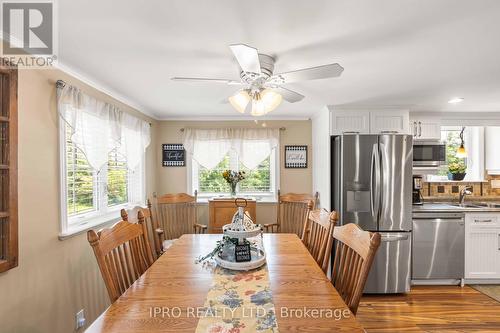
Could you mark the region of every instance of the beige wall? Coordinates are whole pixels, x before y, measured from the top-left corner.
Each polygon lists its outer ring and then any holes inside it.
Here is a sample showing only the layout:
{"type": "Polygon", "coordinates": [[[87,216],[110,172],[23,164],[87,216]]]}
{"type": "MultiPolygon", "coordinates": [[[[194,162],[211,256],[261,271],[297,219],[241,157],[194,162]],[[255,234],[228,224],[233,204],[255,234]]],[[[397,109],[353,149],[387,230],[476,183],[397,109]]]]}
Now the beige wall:
{"type": "MultiPolygon", "coordinates": [[[[55,101],[55,80],[60,79],[80,87],[88,93],[119,105],[126,112],[137,113],[136,111],[115,101],[78,81],[58,71],[48,70],[19,70],[19,77],[19,266],[5,273],[0,274],[0,332],[11,333],[59,333],[75,332],[75,315],[78,310],[85,308],[87,323],[92,322],[108,305],[108,297],[93,254],[84,233],[62,241],[58,240],[59,226],[59,167],[58,144],[58,120],[55,101]]],[[[155,189],[156,160],[157,156],[153,148],[158,146],[153,141],[147,153],[147,192],[149,196],[155,189]]],[[[153,135],[157,124],[153,121],[153,135]]]]}
{"type": "MultiPolygon", "coordinates": [[[[62,72],[54,70],[20,70],[19,75],[19,266],[0,275],[0,333],[34,333],[38,332],[65,333],[75,331],[75,313],[81,309],[85,309],[87,324],[91,323],[109,304],[108,297],[93,254],[84,233],[62,241],[58,239],[60,225],[59,216],[60,204],[59,191],[58,118],[56,108],[55,80],[60,79],[78,86],[89,94],[116,104],[125,111],[141,115],[137,111],[116,101],[62,72]]],[[[161,168],[161,143],[181,143],[181,127],[259,126],[252,122],[157,122],[141,116],[152,123],[152,142],[146,157],[146,190],[149,197],[155,192],[186,192],[186,168],[161,168]]],[[[311,125],[309,121],[266,121],[268,127],[287,127],[286,131],[282,133],[281,145],[290,144],[307,144],[311,149],[311,125]]],[[[308,169],[284,169],[281,159],[281,192],[312,192],[311,164],[308,169]]],[[[275,206],[270,204],[260,204],[258,208],[257,218],[260,223],[271,222],[275,217],[275,206]]],[[[201,220],[206,223],[207,218],[206,207],[202,207],[201,220]]]]}
{"type": "MultiPolygon", "coordinates": [[[[157,158],[161,162],[161,144],[166,143],[182,143],[182,133],[180,129],[185,127],[202,128],[243,127],[261,127],[264,122],[267,127],[286,127],[286,130],[281,132],[280,143],[280,182],[279,187],[282,193],[292,192],[301,193],[312,193],[312,169],[311,144],[312,140],[311,131],[311,121],[307,120],[295,121],[273,121],[261,121],[257,123],[251,121],[161,121],[158,128],[156,140],[158,145],[157,158]],[[308,169],[288,169],[284,168],[284,145],[308,145],[308,169]]],[[[157,188],[158,194],[180,192],[187,192],[187,167],[161,167],[160,165],[158,175],[158,184],[157,188]]],[[[267,203],[259,203],[257,206],[257,219],[258,223],[272,223],[276,217],[276,213],[275,204],[267,203]]],[[[208,212],[207,207],[202,205],[199,210],[199,222],[206,224],[208,220],[208,212]]]]}

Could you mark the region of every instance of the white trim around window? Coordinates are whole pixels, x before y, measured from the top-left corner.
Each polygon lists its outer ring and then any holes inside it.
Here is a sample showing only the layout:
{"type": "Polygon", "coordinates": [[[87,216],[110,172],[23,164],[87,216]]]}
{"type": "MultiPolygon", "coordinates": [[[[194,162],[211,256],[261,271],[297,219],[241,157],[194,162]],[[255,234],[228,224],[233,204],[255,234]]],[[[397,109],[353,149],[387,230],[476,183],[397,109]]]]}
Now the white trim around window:
{"type": "MultiPolygon", "coordinates": [[[[279,145],[271,151],[270,168],[271,173],[270,178],[270,184],[271,192],[246,192],[240,193],[237,191],[238,196],[255,198],[259,202],[277,202],[277,194],[280,182],[280,152],[279,145]]],[[[198,163],[192,159],[192,155],[188,154],[186,159],[187,177],[187,190],[193,195],[195,190],[198,190],[198,202],[204,202],[213,197],[226,196],[229,194],[224,192],[209,193],[205,192],[205,193],[199,191],[198,181],[197,177],[198,171],[198,163]]],[[[233,161],[231,164],[230,168],[236,171],[237,167],[233,161]]],[[[236,154],[235,152],[231,151],[230,154],[236,154]]]]}
{"type": "MultiPolygon", "coordinates": [[[[127,177],[128,184],[127,187],[128,192],[127,197],[129,202],[110,207],[107,204],[107,193],[104,185],[98,186],[99,180],[95,181],[93,185],[93,197],[96,201],[97,210],[79,214],[72,216],[68,216],[67,202],[67,174],[66,135],[65,122],[59,117],[59,143],[60,173],[59,177],[60,181],[60,228],[59,239],[62,240],[90,229],[95,228],[119,221],[120,219],[120,210],[123,208],[129,209],[135,206],[145,204],[145,166],[145,157],[134,172],[138,172],[137,178],[134,178],[135,184],[131,181],[132,177],[127,177]]],[[[98,177],[106,177],[107,170],[103,170],[98,177]]],[[[94,171],[94,178],[98,173],[94,171]]]]}

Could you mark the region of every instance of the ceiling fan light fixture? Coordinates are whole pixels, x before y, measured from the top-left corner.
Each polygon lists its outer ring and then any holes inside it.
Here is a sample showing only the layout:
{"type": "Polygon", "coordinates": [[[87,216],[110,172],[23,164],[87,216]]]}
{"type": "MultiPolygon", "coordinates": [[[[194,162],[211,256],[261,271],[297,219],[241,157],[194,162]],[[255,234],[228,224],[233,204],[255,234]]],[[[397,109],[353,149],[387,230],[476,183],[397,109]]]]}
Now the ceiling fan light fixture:
{"type": "Polygon", "coordinates": [[[228,100],[233,107],[239,112],[241,113],[245,113],[246,108],[250,101],[250,96],[246,90],[242,90],[240,91],[234,95],[228,98],[228,100]]]}
{"type": "Polygon", "coordinates": [[[464,135],[465,127],[462,127],[460,134],[461,144],[457,149],[456,153],[456,157],[459,158],[465,158],[467,157],[467,153],[465,148],[464,145],[464,135]]]}
{"type": "Polygon", "coordinates": [[[266,108],[264,103],[259,92],[255,92],[252,99],[252,106],[251,115],[254,116],[262,116],[266,114],[266,108]]]}
{"type": "Polygon", "coordinates": [[[283,99],[290,103],[300,102],[305,96],[281,86],[290,83],[308,80],[326,79],[339,77],[345,69],[337,63],[331,63],[313,67],[296,69],[288,72],[274,73],[275,65],[275,57],[257,52],[257,48],[240,43],[229,45],[229,46],[240,69],[239,74],[240,79],[236,80],[223,78],[197,77],[173,77],[172,80],[179,81],[209,83],[218,83],[243,86],[243,89],[227,99],[231,105],[239,112],[243,114],[248,109],[252,115],[261,116],[270,112],[277,108],[281,103],[283,99]]]}
{"type": "Polygon", "coordinates": [[[467,153],[465,148],[463,144],[458,148],[457,147],[456,156],[458,158],[465,158],[467,157],[467,153]]]}
{"type": "Polygon", "coordinates": [[[274,91],[269,89],[266,89],[262,91],[261,95],[261,99],[264,104],[266,113],[273,111],[277,107],[281,104],[282,100],[282,96],[274,91]]]}
{"type": "Polygon", "coordinates": [[[460,97],[456,97],[451,99],[447,102],[450,104],[456,104],[460,103],[464,101],[464,98],[460,97]]]}

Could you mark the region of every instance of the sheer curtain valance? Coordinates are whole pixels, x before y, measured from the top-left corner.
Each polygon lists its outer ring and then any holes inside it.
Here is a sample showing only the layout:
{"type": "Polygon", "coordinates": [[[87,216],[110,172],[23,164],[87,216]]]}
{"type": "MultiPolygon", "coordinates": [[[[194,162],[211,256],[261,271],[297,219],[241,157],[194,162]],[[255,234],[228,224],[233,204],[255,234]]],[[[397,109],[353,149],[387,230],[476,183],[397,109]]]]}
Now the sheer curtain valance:
{"type": "Polygon", "coordinates": [[[271,153],[273,148],[277,147],[279,143],[279,129],[273,129],[261,128],[257,129],[245,128],[200,129],[185,128],[184,133],[184,137],[183,141],[184,147],[188,153],[192,154],[194,160],[207,169],[211,169],[218,165],[227,153],[232,149],[236,151],[241,162],[249,169],[254,169],[268,157],[271,153]]]}
{"type": "Polygon", "coordinates": [[[89,164],[93,169],[100,170],[108,161],[108,156],[111,151],[118,149],[126,155],[128,168],[134,170],[140,163],[146,148],[150,143],[150,125],[144,120],[123,112],[115,106],[85,94],[77,88],[68,84],[57,87],[57,101],[59,116],[69,125],[71,132],[70,140],[81,150],[86,157],[89,164]]]}

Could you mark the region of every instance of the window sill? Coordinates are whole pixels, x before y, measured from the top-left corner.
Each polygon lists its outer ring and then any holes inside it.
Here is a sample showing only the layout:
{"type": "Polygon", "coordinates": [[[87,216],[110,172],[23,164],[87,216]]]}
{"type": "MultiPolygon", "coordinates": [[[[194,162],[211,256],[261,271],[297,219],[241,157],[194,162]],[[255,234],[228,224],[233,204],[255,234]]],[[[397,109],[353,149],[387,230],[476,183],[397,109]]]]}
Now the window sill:
{"type": "Polygon", "coordinates": [[[58,238],[62,241],[75,236],[86,232],[92,229],[100,229],[100,228],[110,224],[113,224],[121,220],[121,218],[117,216],[116,212],[111,213],[113,214],[108,214],[90,219],[77,225],[70,226],[66,231],[59,233],[58,238]]]}
{"type": "MultiPolygon", "coordinates": [[[[275,196],[260,196],[262,197],[249,195],[250,196],[241,196],[241,198],[255,199],[257,204],[276,204],[277,200],[275,196]]],[[[214,196],[198,196],[197,203],[200,204],[208,204],[208,200],[215,198],[220,198],[221,199],[225,197],[230,198],[227,196],[218,196],[212,195],[214,196]]]]}
{"type": "Polygon", "coordinates": [[[428,180],[425,182],[430,183],[488,183],[488,181],[486,180],[451,180],[445,179],[447,180],[428,180]]]}

